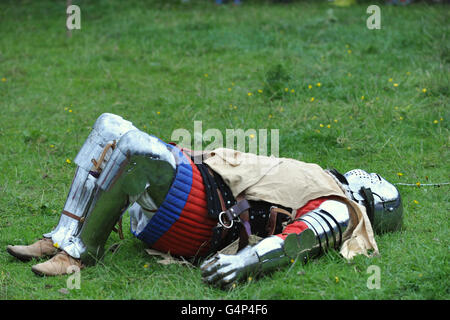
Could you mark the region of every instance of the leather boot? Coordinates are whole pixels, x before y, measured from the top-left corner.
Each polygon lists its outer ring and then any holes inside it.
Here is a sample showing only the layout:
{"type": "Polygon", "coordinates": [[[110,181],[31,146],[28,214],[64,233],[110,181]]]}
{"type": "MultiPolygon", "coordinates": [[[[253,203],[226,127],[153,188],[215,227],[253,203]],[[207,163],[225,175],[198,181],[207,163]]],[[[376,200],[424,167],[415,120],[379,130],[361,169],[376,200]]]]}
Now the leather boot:
{"type": "Polygon", "coordinates": [[[59,250],[53,246],[52,240],[48,238],[44,238],[39,240],[31,245],[26,246],[20,245],[14,245],[16,246],[8,245],[7,248],[7,252],[22,261],[28,261],[34,258],[39,258],[47,256],[54,256],[59,250]]]}
{"type": "Polygon", "coordinates": [[[71,266],[75,266],[81,269],[84,267],[81,262],[80,259],[76,259],[67,254],[65,251],[61,251],[53,257],[47,261],[33,266],[32,270],[36,275],[43,276],[52,276],[63,275],[68,274],[68,271],[72,272],[72,271],[67,269],[71,266]]]}

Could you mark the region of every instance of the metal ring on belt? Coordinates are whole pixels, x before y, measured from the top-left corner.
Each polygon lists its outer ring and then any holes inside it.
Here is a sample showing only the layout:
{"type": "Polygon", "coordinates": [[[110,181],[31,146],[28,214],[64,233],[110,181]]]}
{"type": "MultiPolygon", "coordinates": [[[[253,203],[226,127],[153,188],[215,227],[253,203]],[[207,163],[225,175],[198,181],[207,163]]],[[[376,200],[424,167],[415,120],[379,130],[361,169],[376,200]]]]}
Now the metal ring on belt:
{"type": "Polygon", "coordinates": [[[225,228],[229,229],[233,226],[234,220],[231,220],[231,221],[230,225],[227,225],[223,222],[222,217],[222,216],[225,212],[226,211],[222,211],[219,215],[218,220],[219,218],[219,223],[225,228]]]}

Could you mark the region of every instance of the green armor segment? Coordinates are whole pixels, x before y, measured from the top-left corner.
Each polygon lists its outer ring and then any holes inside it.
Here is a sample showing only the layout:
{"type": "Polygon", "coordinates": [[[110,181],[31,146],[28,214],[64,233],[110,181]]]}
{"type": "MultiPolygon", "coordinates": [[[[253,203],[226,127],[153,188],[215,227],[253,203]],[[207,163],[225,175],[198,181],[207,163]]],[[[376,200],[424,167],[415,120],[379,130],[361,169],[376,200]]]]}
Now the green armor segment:
{"type": "Polygon", "coordinates": [[[73,237],[71,246],[67,248],[69,254],[75,251],[75,257],[79,257],[85,265],[92,265],[104,256],[104,246],[116,223],[131,204],[130,198],[137,199],[145,192],[152,189],[152,198],[157,206],[162,202],[169,189],[175,174],[175,161],[173,155],[161,141],[143,132],[137,130],[126,133],[120,140],[97,181],[98,189],[90,205],[82,226],[77,236],[73,237]]]}
{"type": "Polygon", "coordinates": [[[128,197],[122,190],[121,184],[117,183],[107,192],[101,192],[102,196],[99,198],[93,211],[89,214],[84,223],[80,233],[80,238],[86,249],[81,255],[80,257],[84,264],[89,265],[93,265],[97,260],[102,258],[104,254],[104,246],[110,234],[118,220],[128,207],[129,204],[128,197]]]}
{"type": "Polygon", "coordinates": [[[305,263],[308,261],[311,256],[311,254],[317,243],[316,237],[313,231],[309,229],[306,229],[298,235],[294,233],[290,234],[285,238],[284,245],[284,250],[286,254],[291,260],[298,261],[305,263]]]}

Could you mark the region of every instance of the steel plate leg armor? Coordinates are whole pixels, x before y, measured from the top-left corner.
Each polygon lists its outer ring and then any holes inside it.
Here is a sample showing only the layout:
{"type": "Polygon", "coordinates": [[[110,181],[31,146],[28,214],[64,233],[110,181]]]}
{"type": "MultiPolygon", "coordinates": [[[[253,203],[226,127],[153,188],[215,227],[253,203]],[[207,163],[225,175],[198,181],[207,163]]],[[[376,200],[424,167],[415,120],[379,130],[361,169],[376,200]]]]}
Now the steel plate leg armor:
{"type": "Polygon", "coordinates": [[[157,203],[162,201],[168,190],[174,175],[176,166],[174,156],[162,142],[158,139],[138,130],[131,130],[121,137],[107,164],[96,181],[97,188],[93,197],[90,202],[86,211],[85,221],[77,234],[71,238],[70,243],[63,249],[74,258],[81,258],[82,262],[87,265],[93,264],[103,255],[105,243],[117,221],[134,200],[139,199],[151,187],[156,191],[152,193],[152,199],[157,203]]]}
{"type": "Polygon", "coordinates": [[[74,177],[58,224],[52,232],[43,235],[46,238],[51,238],[54,244],[61,249],[65,249],[71,242],[71,238],[79,231],[80,223],[86,215],[89,206],[97,189],[96,177],[110,156],[112,151],[110,147],[114,142],[119,140],[122,135],[131,130],[137,130],[131,123],[116,115],[105,113],[100,116],[96,121],[90,134],[76,157],[74,161],[78,166],[74,177]],[[91,171],[93,166],[92,160],[96,161],[101,158],[104,160],[97,164],[96,172],[91,171]]]}

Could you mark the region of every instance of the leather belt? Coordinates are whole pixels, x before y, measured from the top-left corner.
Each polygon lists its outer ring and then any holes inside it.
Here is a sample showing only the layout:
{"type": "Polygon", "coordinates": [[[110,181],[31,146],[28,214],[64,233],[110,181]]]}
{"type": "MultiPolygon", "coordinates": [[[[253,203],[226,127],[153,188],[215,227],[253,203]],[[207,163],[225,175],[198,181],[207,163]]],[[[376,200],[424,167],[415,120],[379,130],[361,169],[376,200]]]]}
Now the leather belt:
{"type": "MultiPolygon", "coordinates": [[[[227,229],[232,227],[233,223],[234,220],[238,218],[241,214],[250,208],[250,205],[246,199],[244,199],[239,201],[234,205],[228,209],[224,208],[225,210],[220,213],[219,216],[219,221],[222,225],[223,227],[227,228],[227,229]],[[228,224],[225,222],[223,216],[225,215],[228,224]]],[[[219,197],[221,197],[220,193],[219,192],[219,197]]]]}

